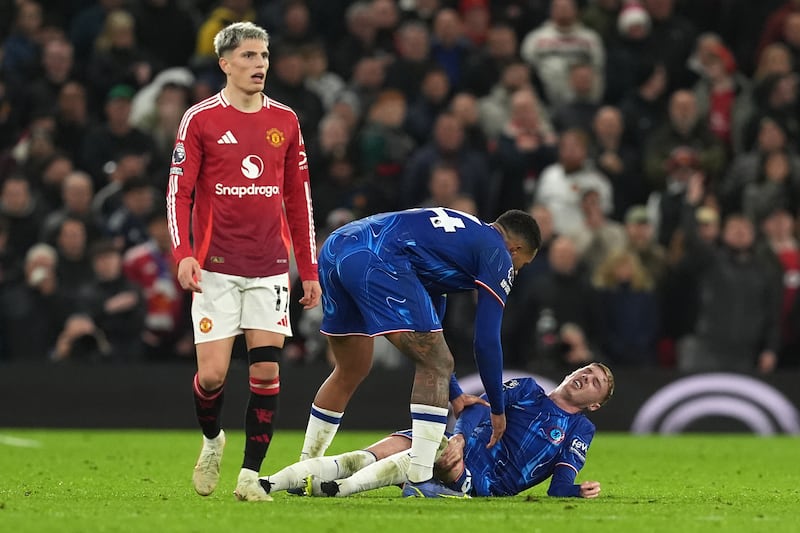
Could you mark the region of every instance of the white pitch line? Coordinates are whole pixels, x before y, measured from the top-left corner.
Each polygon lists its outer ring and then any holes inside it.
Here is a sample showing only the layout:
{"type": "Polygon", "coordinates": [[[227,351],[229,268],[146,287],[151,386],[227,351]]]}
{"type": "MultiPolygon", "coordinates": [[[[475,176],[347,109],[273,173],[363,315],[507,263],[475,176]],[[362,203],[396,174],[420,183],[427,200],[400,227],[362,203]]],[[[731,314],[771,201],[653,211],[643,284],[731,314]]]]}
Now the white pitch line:
{"type": "Polygon", "coordinates": [[[5,445],[15,447],[31,448],[35,448],[42,447],[42,442],[35,440],[23,438],[15,437],[8,435],[4,435],[0,434],[0,445],[5,445]]]}

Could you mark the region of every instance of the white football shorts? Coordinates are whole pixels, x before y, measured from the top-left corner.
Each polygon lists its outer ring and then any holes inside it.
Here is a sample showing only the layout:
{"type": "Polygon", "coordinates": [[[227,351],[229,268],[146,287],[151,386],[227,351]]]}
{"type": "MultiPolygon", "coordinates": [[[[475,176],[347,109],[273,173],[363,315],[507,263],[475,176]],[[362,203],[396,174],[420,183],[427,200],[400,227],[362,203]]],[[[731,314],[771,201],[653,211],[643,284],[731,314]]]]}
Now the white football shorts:
{"type": "Polygon", "coordinates": [[[289,273],[266,277],[251,278],[218,273],[202,270],[202,277],[200,283],[203,293],[193,293],[192,316],[195,344],[228,338],[240,335],[246,328],[274,332],[286,336],[292,335],[289,319],[289,273]]]}

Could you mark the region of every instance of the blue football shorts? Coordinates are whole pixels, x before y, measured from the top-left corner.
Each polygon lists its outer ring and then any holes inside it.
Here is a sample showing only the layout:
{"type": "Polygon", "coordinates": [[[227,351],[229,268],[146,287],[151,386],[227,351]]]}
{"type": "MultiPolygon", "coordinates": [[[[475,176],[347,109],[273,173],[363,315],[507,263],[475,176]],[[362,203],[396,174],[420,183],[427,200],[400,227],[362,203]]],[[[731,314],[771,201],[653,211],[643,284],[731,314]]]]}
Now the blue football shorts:
{"type": "Polygon", "coordinates": [[[442,326],[430,296],[405,258],[399,257],[385,259],[356,241],[349,239],[353,246],[347,246],[347,236],[334,234],[324,245],[318,264],[320,282],[322,290],[323,318],[320,329],[323,334],[336,336],[354,334],[373,336],[402,331],[418,331],[422,332],[441,331],[442,326]]]}

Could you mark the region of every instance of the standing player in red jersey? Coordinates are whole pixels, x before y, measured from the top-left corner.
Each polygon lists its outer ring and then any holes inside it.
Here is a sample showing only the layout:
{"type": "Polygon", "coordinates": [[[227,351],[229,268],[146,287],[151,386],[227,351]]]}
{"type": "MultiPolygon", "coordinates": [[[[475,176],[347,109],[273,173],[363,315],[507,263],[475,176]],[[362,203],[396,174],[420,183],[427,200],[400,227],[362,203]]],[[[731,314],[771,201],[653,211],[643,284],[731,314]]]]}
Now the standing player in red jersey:
{"type": "Polygon", "coordinates": [[[235,337],[244,332],[249,358],[250,399],[246,410],[244,459],[234,494],[241,500],[271,500],[258,483],[258,474],[271,439],[279,389],[279,361],[285,337],[291,334],[288,312],[289,294],[289,247],[293,245],[304,294],[299,301],[308,310],[320,302],[311,196],[305,148],[296,113],[262,93],[269,64],[268,33],[252,23],[234,23],[221,30],[214,38],[214,46],[228,83],[219,93],[187,109],[180,124],[173,153],[167,197],[168,219],[174,257],[178,266],[177,277],[183,289],[193,291],[192,315],[198,367],[193,386],[197,418],[204,435],[203,447],[192,477],[196,492],[207,496],[216,489],[225,437],[219,421],[225,383],[235,337]]]}

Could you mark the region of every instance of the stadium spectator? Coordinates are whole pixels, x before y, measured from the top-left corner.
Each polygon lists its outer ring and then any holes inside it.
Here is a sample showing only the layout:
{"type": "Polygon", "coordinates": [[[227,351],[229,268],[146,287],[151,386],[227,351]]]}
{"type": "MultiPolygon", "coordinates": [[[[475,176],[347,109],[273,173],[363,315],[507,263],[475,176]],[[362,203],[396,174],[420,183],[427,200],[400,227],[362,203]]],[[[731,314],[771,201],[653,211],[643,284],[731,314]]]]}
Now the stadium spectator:
{"type": "Polygon", "coordinates": [[[800,159],[794,150],[789,147],[786,133],[780,123],[766,116],[759,123],[754,146],[751,150],[738,154],[729,165],[725,177],[719,184],[716,191],[724,212],[732,212],[741,211],[743,207],[743,194],[749,183],[755,182],[762,173],[763,163],[769,154],[778,151],[790,150],[789,157],[790,174],[795,175],[800,167],[800,159]]]}
{"type": "MultiPolygon", "coordinates": [[[[428,497],[513,496],[550,478],[548,496],[594,498],[600,495],[600,483],[595,481],[574,482],[584,463],[596,428],[584,415],[598,409],[610,399],[615,389],[614,377],[609,368],[595,362],[566,376],[558,387],[548,393],[532,378],[520,378],[506,381],[502,389],[510,424],[504,447],[486,448],[491,423],[489,407],[484,403],[472,403],[462,409],[457,397],[452,401],[459,417],[451,437],[442,441],[437,462],[437,478],[411,495],[428,497]],[[543,427],[544,422],[558,419],[566,430],[557,429],[560,438],[528,438],[532,434],[553,429],[543,427]]],[[[304,489],[307,495],[341,497],[376,488],[404,483],[410,460],[410,430],[394,433],[365,449],[328,457],[315,458],[289,466],[273,475],[261,477],[261,485],[270,492],[291,489],[304,489]]]]}
{"type": "Polygon", "coordinates": [[[64,38],[57,38],[51,40],[44,45],[41,56],[41,73],[32,80],[28,87],[30,94],[30,108],[37,112],[51,112],[55,110],[58,102],[58,96],[65,84],[74,79],[80,79],[80,74],[74,60],[74,50],[72,44],[64,38]]]}
{"type": "Polygon", "coordinates": [[[436,14],[433,21],[430,49],[430,57],[446,74],[451,87],[457,90],[461,88],[464,66],[468,57],[472,54],[473,46],[470,40],[465,36],[463,22],[458,11],[454,9],[445,8],[439,10],[436,14]]]}
{"type": "Polygon", "coordinates": [[[206,497],[216,489],[225,438],[220,422],[224,385],[236,336],[243,333],[248,351],[250,393],[245,419],[245,452],[234,495],[242,501],[270,500],[256,481],[273,434],[273,421],[280,389],[279,364],[285,337],[291,334],[288,312],[289,298],[289,256],[287,228],[291,237],[303,289],[300,301],[307,309],[317,305],[320,297],[314,238],[313,217],[305,147],[297,116],[289,107],[262,94],[269,64],[268,33],[252,23],[233,23],[213,37],[213,46],[228,84],[219,93],[189,109],[184,115],[175,143],[167,198],[169,226],[178,280],[183,289],[193,292],[192,311],[198,369],[193,385],[197,418],[203,433],[203,446],[192,478],[196,492],[206,497]]]}
{"type": "Polygon", "coordinates": [[[22,258],[13,253],[9,247],[9,221],[0,215],[0,294],[7,284],[20,278],[22,274],[22,258]]]}
{"type": "Polygon", "coordinates": [[[347,84],[339,75],[329,70],[328,55],[323,43],[315,41],[303,47],[302,51],[305,63],[305,87],[319,98],[326,113],[330,111],[334,104],[345,90],[347,84]]]}
{"type": "Polygon", "coordinates": [[[126,180],[122,185],[120,197],[121,205],[110,214],[105,224],[105,233],[123,253],[132,247],[146,242],[148,238],[146,227],[146,222],[149,217],[157,208],[155,188],[145,179],[136,177],[126,180]]]}
{"type": "Polygon", "coordinates": [[[535,71],[544,89],[544,93],[548,106],[556,107],[573,97],[569,84],[569,67],[577,61],[590,63],[597,73],[591,93],[596,97],[602,96],[604,89],[605,50],[602,41],[596,32],[584,26],[578,18],[578,9],[575,0],[555,0],[551,3],[549,20],[526,35],[521,45],[521,56],[535,71]]]}
{"type": "MultiPolygon", "coordinates": [[[[353,73],[349,81],[346,93],[346,98],[354,100],[359,111],[368,109],[383,89],[385,84],[385,60],[374,56],[360,58],[353,67],[353,73]]],[[[345,100],[345,96],[340,101],[345,100]]],[[[333,106],[335,111],[337,106],[333,106]]]]}
{"type": "Polygon", "coordinates": [[[581,192],[591,188],[598,192],[603,212],[609,216],[613,211],[613,194],[611,184],[607,177],[595,169],[588,158],[588,135],[580,130],[568,130],[561,135],[558,146],[558,161],[543,170],[536,186],[534,202],[546,205],[552,212],[556,232],[560,234],[570,234],[580,230],[583,224],[583,216],[580,209],[581,192]]]}
{"type": "Polygon", "coordinates": [[[456,169],[447,165],[442,164],[434,166],[431,170],[431,174],[428,185],[429,194],[428,198],[421,203],[421,207],[431,208],[436,207],[444,207],[453,208],[452,205],[461,195],[460,190],[460,179],[456,169]]]}
{"type": "Polygon", "coordinates": [[[666,250],[657,240],[652,215],[646,206],[634,205],[627,210],[624,221],[628,244],[628,248],[636,254],[643,267],[657,284],[661,282],[666,269],[666,250]]]}
{"type": "MultiPolygon", "coordinates": [[[[513,94],[519,90],[524,89],[534,90],[531,81],[531,75],[529,67],[522,62],[517,61],[507,64],[501,71],[500,80],[491,89],[488,95],[481,97],[479,103],[480,121],[487,137],[491,141],[500,134],[510,118],[511,110],[511,99],[513,94]]],[[[534,93],[536,97],[539,117],[547,124],[548,129],[552,129],[546,108],[539,99],[538,94],[534,93]]]]}
{"type": "Polygon", "coordinates": [[[462,91],[455,94],[450,98],[449,111],[460,120],[463,128],[467,145],[472,148],[479,150],[485,150],[489,148],[488,140],[484,134],[480,120],[480,114],[478,100],[471,92],[462,91]]]}
{"type": "Polygon", "coordinates": [[[591,131],[591,144],[589,150],[589,155],[595,167],[607,177],[612,184],[614,210],[611,217],[617,220],[622,220],[627,209],[632,205],[645,199],[645,186],[641,177],[639,152],[626,133],[623,116],[619,108],[611,106],[602,106],[593,117],[591,131]]]}
{"type": "MultiPolygon", "coordinates": [[[[605,69],[606,84],[604,98],[607,103],[618,104],[628,93],[636,88],[637,76],[640,71],[656,61],[650,37],[651,23],[648,13],[636,2],[628,2],[615,20],[613,36],[606,40],[607,59],[605,69]]],[[[611,1],[619,4],[618,0],[611,1]]]]}
{"type": "Polygon", "coordinates": [[[320,253],[320,278],[323,282],[324,314],[320,330],[326,334],[336,362],[333,372],[321,387],[314,398],[300,458],[317,457],[325,453],[336,433],[348,402],[370,369],[375,336],[384,336],[416,364],[416,374],[410,404],[413,432],[411,460],[405,493],[429,481],[433,475],[434,456],[445,430],[447,415],[447,384],[454,362],[442,335],[441,318],[445,293],[479,290],[475,321],[480,324],[474,342],[475,358],[492,406],[490,447],[496,445],[506,428],[502,392],[502,353],[500,331],[503,308],[515,272],[534,259],[540,243],[539,229],[534,220],[522,211],[506,212],[490,225],[470,215],[442,208],[434,208],[382,214],[350,223],[336,230],[327,240],[320,253]]]}
{"type": "Polygon", "coordinates": [[[599,350],[608,361],[617,366],[640,367],[656,367],[658,363],[657,343],[661,334],[659,307],[660,303],[655,282],[641,264],[636,254],[621,247],[607,255],[594,271],[593,278],[593,285],[598,292],[598,304],[604,311],[599,315],[603,321],[599,327],[599,350]]]}
{"type": "Polygon", "coordinates": [[[494,140],[495,148],[491,161],[491,166],[496,172],[495,183],[492,184],[493,212],[498,213],[511,208],[523,208],[531,203],[537,185],[544,169],[555,162],[557,157],[557,138],[550,124],[541,114],[543,109],[533,90],[529,88],[517,90],[511,97],[510,108],[510,117],[502,131],[494,140]]]}
{"type": "Polygon", "coordinates": [[[590,188],[582,191],[580,205],[583,216],[583,226],[581,230],[575,233],[568,234],[575,243],[578,254],[590,272],[594,272],[607,258],[614,251],[624,248],[627,242],[627,237],[622,224],[607,217],[603,211],[599,194],[596,190],[590,188]]]}
{"type": "Polygon", "coordinates": [[[634,89],[623,97],[619,105],[620,109],[623,114],[627,139],[640,151],[640,160],[642,148],[653,132],[663,124],[667,117],[666,104],[666,91],[667,77],[666,70],[662,64],[644,62],[634,73],[634,89]]]}
{"type": "Polygon", "coordinates": [[[89,251],[91,244],[88,239],[86,226],[82,219],[70,217],[65,217],[59,226],[53,243],[58,255],[56,271],[59,285],[66,296],[74,300],[85,285],[93,281],[94,277],[89,251]]]}
{"type": "Polygon", "coordinates": [[[754,91],[755,107],[749,121],[745,126],[743,137],[743,145],[747,149],[753,145],[757,129],[762,119],[767,117],[779,123],[786,134],[790,145],[795,145],[800,139],[800,121],[797,117],[800,113],[800,103],[798,99],[798,75],[794,72],[783,74],[772,74],[767,76],[760,81],[754,91]]]}
{"type": "Polygon", "coordinates": [[[559,104],[551,107],[551,119],[557,132],[562,132],[569,129],[580,129],[586,132],[590,131],[593,118],[600,107],[600,97],[593,92],[596,75],[594,68],[590,63],[577,61],[568,67],[568,82],[570,89],[570,95],[559,104]]]}
{"type": "Polygon", "coordinates": [[[196,31],[192,13],[184,7],[183,3],[176,0],[144,0],[133,5],[132,12],[135,18],[136,40],[140,45],[143,52],[149,57],[158,58],[165,67],[181,67],[188,64],[193,54],[196,40],[196,31]],[[163,30],[169,27],[169,31],[163,30]]]}
{"type": "Polygon", "coordinates": [[[44,208],[31,189],[30,181],[25,176],[18,174],[13,174],[4,178],[0,191],[0,214],[8,221],[9,229],[9,251],[21,259],[37,241],[45,212],[44,208]]]}
{"type": "Polygon", "coordinates": [[[332,68],[338,74],[345,80],[350,80],[353,74],[354,67],[364,58],[381,56],[381,51],[377,41],[378,28],[371,6],[366,2],[354,2],[347,9],[345,15],[347,32],[339,38],[333,47],[332,68]]]}
{"type": "Polygon", "coordinates": [[[755,233],[752,221],[739,214],[731,214],[724,219],[720,245],[710,245],[697,238],[695,210],[702,200],[705,190],[701,179],[697,175],[690,180],[687,192],[683,223],[689,253],[692,257],[693,272],[698,276],[700,297],[696,330],[693,336],[688,336],[678,350],[678,367],[684,371],[724,371],[769,373],[775,370],[780,346],[780,324],[781,290],[779,271],[773,262],[765,260],[754,253],[755,233]]]}
{"type": "Polygon", "coordinates": [[[308,3],[304,0],[285,0],[277,3],[279,12],[276,23],[266,29],[270,30],[271,46],[276,49],[285,46],[302,49],[314,42],[316,31],[314,27],[308,3]]]}
{"type": "Polygon", "coordinates": [[[54,142],[59,149],[64,152],[76,163],[81,162],[83,140],[88,132],[94,128],[93,119],[89,111],[88,96],[86,87],[83,83],[76,81],[68,81],[61,88],[57,96],[55,113],[56,126],[54,137],[54,142]]]}
{"type": "Polygon", "coordinates": [[[493,22],[487,33],[485,46],[476,47],[466,59],[463,67],[462,90],[467,91],[479,98],[486,96],[500,80],[503,71],[507,65],[519,60],[517,36],[512,27],[503,22],[493,22]]]}
{"type": "Polygon", "coordinates": [[[651,22],[651,34],[652,52],[656,61],[664,65],[667,72],[669,92],[688,87],[694,82],[693,76],[686,67],[687,60],[691,53],[696,37],[696,29],[693,23],[675,10],[676,0],[643,0],[642,4],[648,12],[651,22]]]}
{"type": "Polygon", "coordinates": [[[101,34],[106,19],[109,13],[123,8],[126,0],[100,0],[90,5],[84,5],[75,15],[70,22],[69,37],[75,48],[75,56],[78,62],[84,64],[90,60],[97,38],[101,34]]]}
{"type": "Polygon", "coordinates": [[[24,256],[24,277],[9,284],[2,292],[2,303],[0,313],[4,327],[2,332],[3,354],[6,360],[42,362],[46,360],[56,341],[66,319],[74,307],[74,302],[70,302],[59,285],[56,272],[58,259],[56,250],[52,246],[42,243],[38,243],[30,248],[24,256]]]}
{"type": "Polygon", "coordinates": [[[760,219],[761,238],[756,246],[757,253],[777,262],[781,273],[782,291],[780,316],[781,332],[781,347],[778,353],[779,361],[784,366],[789,366],[789,362],[782,361],[783,357],[790,360],[797,359],[795,348],[798,342],[798,334],[796,330],[793,311],[797,300],[800,287],[800,245],[797,237],[795,213],[777,204],[772,210],[760,219]]]}
{"type": "Polygon", "coordinates": [[[409,103],[407,114],[404,127],[412,136],[417,145],[423,145],[430,140],[436,120],[449,107],[452,86],[445,71],[438,67],[433,67],[424,74],[419,92],[409,103]]]}
{"type": "Polygon", "coordinates": [[[425,76],[435,65],[430,57],[430,31],[425,25],[417,21],[410,21],[403,24],[397,31],[397,56],[386,68],[386,87],[394,88],[402,91],[407,101],[414,99],[419,93],[425,76]]]}
{"type": "Polygon", "coordinates": [[[359,152],[360,174],[364,180],[368,182],[370,190],[375,194],[376,207],[387,209],[399,209],[403,207],[400,203],[402,187],[402,178],[406,163],[416,147],[415,141],[403,127],[406,116],[407,107],[404,95],[398,90],[389,89],[382,92],[368,110],[366,118],[357,138],[359,152]]]}
{"type": "Polygon", "coordinates": [[[41,44],[40,40],[43,21],[42,7],[39,1],[32,0],[22,0],[17,2],[13,28],[9,36],[2,42],[3,56],[0,65],[3,75],[9,79],[19,82],[26,82],[33,78],[39,58],[41,44]]]}
{"type": "Polygon", "coordinates": [[[270,72],[265,88],[265,93],[271,98],[292,108],[297,115],[300,125],[304,134],[310,137],[316,135],[318,124],[324,114],[322,101],[317,94],[305,87],[306,72],[305,61],[301,49],[288,45],[273,48],[270,55],[270,72]]]}
{"type": "Polygon", "coordinates": [[[157,71],[162,68],[157,58],[149,57],[140,47],[136,40],[134,17],[126,10],[114,10],[106,16],[103,29],[96,42],[93,53],[87,64],[87,76],[92,88],[95,101],[100,102],[114,86],[125,84],[137,90],[148,84],[157,71]]]}
{"type": "Polygon", "coordinates": [[[438,163],[446,163],[458,169],[463,191],[477,200],[480,214],[488,212],[489,206],[489,163],[484,152],[471,148],[465,144],[464,131],[461,121],[450,112],[444,111],[437,117],[433,130],[433,135],[430,141],[413,152],[407,162],[403,182],[401,202],[406,206],[419,205],[427,196],[427,185],[431,168],[438,163]]]}
{"type": "Polygon", "coordinates": [[[786,0],[782,5],[772,11],[772,12],[761,27],[762,29],[761,35],[756,52],[756,57],[759,57],[767,47],[771,44],[779,41],[784,33],[784,27],[790,15],[794,13],[800,12],[800,2],[797,0],[786,0]]]}
{"type": "Polygon", "coordinates": [[[120,251],[110,240],[100,240],[92,245],[89,253],[94,277],[92,281],[82,287],[77,297],[77,312],[88,316],[109,344],[106,355],[110,361],[119,363],[140,360],[143,354],[143,347],[141,341],[141,332],[143,327],[146,308],[144,297],[139,287],[125,277],[122,270],[122,257],[120,251]]]}
{"type": "Polygon", "coordinates": [[[91,177],[83,171],[72,171],[64,179],[61,186],[61,207],[50,211],[43,220],[38,241],[53,244],[59,227],[67,217],[78,218],[83,221],[89,241],[93,241],[101,235],[101,229],[93,217],[91,210],[91,205],[93,194],[91,177]]]}
{"type": "Polygon", "coordinates": [[[225,27],[234,22],[254,22],[257,14],[252,8],[252,0],[221,0],[205,17],[198,27],[196,45],[194,51],[193,62],[194,66],[202,70],[212,69],[216,63],[216,56],[213,44],[215,35],[225,27]]]}
{"type": "Polygon", "coordinates": [[[706,117],[710,131],[720,139],[730,154],[742,149],[745,123],[753,111],[751,83],[739,72],[733,53],[721,42],[713,42],[709,45],[705,58],[700,57],[701,76],[693,89],[696,96],[699,116],[706,117]]]}
{"type": "Polygon", "coordinates": [[[607,46],[614,41],[617,33],[618,19],[623,6],[623,0],[594,0],[584,7],[581,11],[580,15],[581,21],[586,27],[595,31],[602,39],[607,46]]]}
{"type": "MultiPolygon", "coordinates": [[[[658,290],[661,302],[661,337],[659,341],[659,364],[670,369],[676,365],[676,347],[683,345],[686,336],[695,332],[700,297],[698,284],[699,280],[693,267],[693,258],[690,254],[683,231],[679,226],[674,234],[667,250],[667,266],[658,290]]],[[[697,226],[697,237],[709,246],[716,246],[720,231],[720,218],[718,210],[704,204],[695,211],[697,226]]]]}
{"type": "Polygon", "coordinates": [[[689,148],[695,152],[699,161],[700,167],[709,179],[713,180],[719,177],[727,162],[727,157],[723,144],[710,131],[707,124],[700,116],[695,95],[689,90],[678,90],[671,95],[669,103],[669,120],[649,135],[643,154],[644,171],[650,189],[656,191],[663,190],[665,186],[669,159],[675,148],[682,147],[689,148]]]}
{"type": "Polygon", "coordinates": [[[182,290],[175,274],[175,265],[172,259],[171,242],[165,210],[158,209],[151,213],[146,221],[147,241],[129,249],[123,256],[123,270],[125,277],[140,287],[143,292],[146,303],[146,312],[141,336],[146,360],[162,362],[192,356],[194,348],[192,336],[190,310],[191,303],[187,293],[182,290]]]}
{"type": "Polygon", "coordinates": [[[140,130],[131,126],[129,121],[131,108],[131,101],[136,90],[128,85],[116,85],[106,94],[105,107],[106,122],[100,124],[87,133],[84,139],[80,164],[92,176],[96,190],[100,191],[110,180],[108,176],[113,173],[118,160],[123,154],[138,154],[148,167],[151,163],[154,146],[152,138],[140,130]]]}
{"type": "Polygon", "coordinates": [[[508,335],[506,348],[510,353],[525,354],[524,368],[542,371],[574,368],[593,360],[597,345],[596,329],[600,323],[595,292],[591,286],[589,273],[579,258],[573,239],[561,235],[554,238],[547,254],[549,269],[529,279],[524,288],[506,308],[504,330],[516,335],[508,335]]]}

